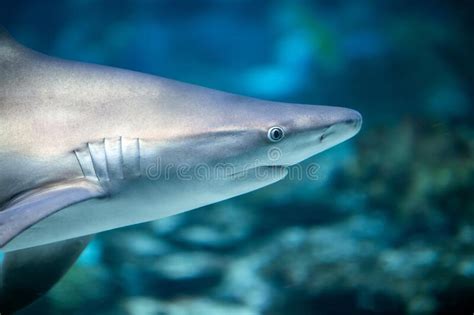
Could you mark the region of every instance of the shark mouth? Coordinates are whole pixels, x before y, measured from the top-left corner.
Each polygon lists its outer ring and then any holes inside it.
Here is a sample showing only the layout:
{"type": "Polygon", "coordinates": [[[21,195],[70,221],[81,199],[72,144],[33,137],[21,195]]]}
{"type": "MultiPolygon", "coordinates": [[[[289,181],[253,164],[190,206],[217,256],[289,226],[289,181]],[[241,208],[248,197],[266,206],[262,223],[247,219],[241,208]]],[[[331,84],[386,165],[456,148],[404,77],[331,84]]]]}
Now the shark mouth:
{"type": "Polygon", "coordinates": [[[259,166],[246,169],[238,172],[233,173],[228,177],[234,180],[242,180],[249,179],[267,181],[270,179],[278,180],[284,178],[288,173],[288,167],[283,165],[268,165],[264,166],[259,166]]]}

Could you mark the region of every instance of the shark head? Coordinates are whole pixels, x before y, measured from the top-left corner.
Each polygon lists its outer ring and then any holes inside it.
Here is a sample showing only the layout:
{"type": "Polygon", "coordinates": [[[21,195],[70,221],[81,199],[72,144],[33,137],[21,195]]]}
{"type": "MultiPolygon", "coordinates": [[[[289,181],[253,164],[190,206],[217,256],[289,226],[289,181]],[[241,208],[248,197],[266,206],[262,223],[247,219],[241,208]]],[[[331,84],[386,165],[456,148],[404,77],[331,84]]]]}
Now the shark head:
{"type": "MultiPolygon", "coordinates": [[[[183,121],[175,119],[167,129],[180,131],[167,139],[157,152],[163,158],[161,167],[181,174],[184,187],[192,182],[194,186],[185,190],[201,191],[201,196],[210,196],[201,204],[206,204],[255,190],[283,179],[288,173],[288,167],[299,163],[352,137],[361,129],[362,117],[357,111],[348,108],[327,106],[294,104],[266,101],[223,93],[216,95],[208,96],[197,105],[183,107],[183,116],[188,118],[183,121]],[[199,184],[202,189],[196,188],[199,184]]],[[[176,104],[173,108],[174,113],[180,110],[180,106],[176,104]]],[[[196,101],[204,99],[196,96],[196,101]]]]}
{"type": "Polygon", "coordinates": [[[254,168],[285,168],[299,163],[352,137],[360,130],[362,123],[362,116],[356,111],[348,108],[325,106],[292,104],[269,102],[250,102],[247,115],[253,118],[251,126],[245,126],[245,132],[241,131],[241,138],[235,141],[238,147],[233,152],[238,156],[234,162],[237,170],[244,171],[254,168]]]}

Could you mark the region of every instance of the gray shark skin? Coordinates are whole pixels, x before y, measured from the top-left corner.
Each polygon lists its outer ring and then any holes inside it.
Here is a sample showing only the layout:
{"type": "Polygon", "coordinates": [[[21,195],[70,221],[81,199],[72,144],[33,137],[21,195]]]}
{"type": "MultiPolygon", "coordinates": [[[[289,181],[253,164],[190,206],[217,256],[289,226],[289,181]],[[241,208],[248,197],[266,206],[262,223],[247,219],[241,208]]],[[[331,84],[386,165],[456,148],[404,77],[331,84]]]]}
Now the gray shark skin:
{"type": "MultiPolygon", "coordinates": [[[[207,205],[255,190],[283,179],[288,173],[287,168],[354,136],[361,128],[362,119],[359,113],[348,108],[271,102],[226,93],[145,74],[102,66],[57,59],[26,49],[0,29],[0,249],[8,254],[27,253],[29,249],[48,248],[52,244],[80,238],[111,229],[158,219],[207,205]],[[277,159],[270,157],[269,152],[276,149],[279,154],[277,159]],[[204,171],[207,176],[196,176],[204,171]]],[[[28,304],[30,298],[15,304],[28,304]]]]}

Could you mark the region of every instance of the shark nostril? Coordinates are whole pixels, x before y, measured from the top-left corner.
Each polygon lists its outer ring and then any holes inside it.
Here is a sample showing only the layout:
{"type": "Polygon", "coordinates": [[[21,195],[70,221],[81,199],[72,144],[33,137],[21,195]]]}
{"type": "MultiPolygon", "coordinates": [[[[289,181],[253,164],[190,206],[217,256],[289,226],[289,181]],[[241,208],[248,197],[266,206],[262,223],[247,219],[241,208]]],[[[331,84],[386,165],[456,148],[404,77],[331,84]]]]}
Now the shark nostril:
{"type": "Polygon", "coordinates": [[[349,125],[353,125],[357,123],[357,120],[355,119],[348,119],[346,120],[342,123],[349,125]]]}
{"type": "Polygon", "coordinates": [[[358,118],[350,118],[343,121],[344,124],[348,125],[352,125],[356,126],[360,124],[362,120],[360,117],[356,117],[358,118]]]}
{"type": "Polygon", "coordinates": [[[352,126],[356,128],[358,128],[361,126],[362,122],[362,117],[360,114],[360,113],[353,111],[355,112],[351,113],[350,117],[344,120],[342,123],[348,126],[352,126]]]}

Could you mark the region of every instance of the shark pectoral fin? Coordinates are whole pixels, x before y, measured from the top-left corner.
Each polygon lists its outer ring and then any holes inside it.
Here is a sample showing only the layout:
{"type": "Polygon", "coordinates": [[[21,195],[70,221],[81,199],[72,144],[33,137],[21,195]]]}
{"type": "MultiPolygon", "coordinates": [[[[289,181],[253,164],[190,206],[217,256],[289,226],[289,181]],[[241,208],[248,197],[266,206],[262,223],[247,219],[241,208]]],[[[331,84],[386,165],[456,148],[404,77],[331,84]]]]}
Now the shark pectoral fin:
{"type": "Polygon", "coordinates": [[[56,212],[71,205],[90,199],[105,196],[106,192],[97,182],[82,178],[63,182],[62,182],[32,190],[21,195],[8,204],[4,209],[0,211],[0,248],[2,248],[15,237],[39,221],[56,212]]]}
{"type": "Polygon", "coordinates": [[[55,285],[74,263],[92,238],[90,235],[78,238],[6,253],[3,263],[1,276],[0,289],[0,315],[10,314],[28,305],[46,293],[49,289],[55,285]]]}

